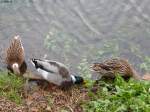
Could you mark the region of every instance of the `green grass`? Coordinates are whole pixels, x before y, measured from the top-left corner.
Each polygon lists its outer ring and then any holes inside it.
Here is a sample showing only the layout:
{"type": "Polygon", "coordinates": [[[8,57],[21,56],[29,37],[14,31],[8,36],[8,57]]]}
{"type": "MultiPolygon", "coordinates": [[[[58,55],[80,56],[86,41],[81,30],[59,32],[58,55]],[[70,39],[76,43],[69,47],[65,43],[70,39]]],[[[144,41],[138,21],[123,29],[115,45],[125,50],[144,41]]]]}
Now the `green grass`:
{"type": "Polygon", "coordinates": [[[84,102],[82,106],[83,106],[85,112],[150,112],[150,82],[144,81],[138,81],[131,79],[127,82],[122,79],[121,77],[117,76],[117,77],[113,83],[108,83],[100,81],[98,84],[99,84],[97,93],[91,93],[93,92],[89,91],[90,100],[88,102],[84,102]]]}
{"type": "Polygon", "coordinates": [[[22,78],[17,76],[13,74],[9,74],[6,72],[0,72],[0,95],[1,97],[5,97],[10,100],[18,104],[20,104],[22,101],[21,91],[23,87],[24,82],[22,78]]]}

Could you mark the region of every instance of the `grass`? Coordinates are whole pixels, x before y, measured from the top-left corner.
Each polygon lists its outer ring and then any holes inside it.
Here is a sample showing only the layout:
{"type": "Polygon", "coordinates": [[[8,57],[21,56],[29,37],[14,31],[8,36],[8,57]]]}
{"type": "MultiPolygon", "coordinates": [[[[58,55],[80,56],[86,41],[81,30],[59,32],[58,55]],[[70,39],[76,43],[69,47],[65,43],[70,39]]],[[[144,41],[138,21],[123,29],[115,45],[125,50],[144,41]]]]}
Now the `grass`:
{"type": "Polygon", "coordinates": [[[0,72],[0,95],[1,97],[5,97],[10,100],[18,104],[20,104],[22,101],[21,91],[24,83],[23,79],[21,77],[17,77],[17,76],[13,74],[9,74],[6,72],[0,72]]]}
{"type": "Polygon", "coordinates": [[[99,83],[98,90],[96,93],[96,94],[89,91],[90,100],[88,102],[84,102],[82,106],[83,106],[85,112],[124,112],[149,112],[150,110],[150,82],[144,81],[138,81],[131,79],[127,82],[123,80],[120,76],[117,76],[114,82],[112,83],[108,83],[100,81],[99,83]]]}
{"type": "MultiPolygon", "coordinates": [[[[99,81],[96,85],[92,83],[93,85],[97,87],[97,91],[96,93],[91,91],[91,86],[86,86],[86,87],[89,91],[88,94],[89,98],[86,102],[82,99],[83,100],[81,105],[82,105],[84,111],[87,112],[134,112],[149,112],[150,110],[150,82],[146,81],[138,81],[131,79],[127,82],[118,75],[115,80],[114,82],[110,83],[111,82],[99,81]]],[[[10,100],[18,104],[20,104],[22,101],[21,92],[24,82],[22,78],[18,77],[13,74],[9,75],[5,72],[1,72],[0,75],[0,95],[1,97],[5,97],[10,100]]],[[[49,105],[52,105],[51,98],[47,100],[49,101],[49,105]]],[[[90,84],[91,85],[91,82],[89,81],[90,84]]],[[[84,70],[83,73],[85,72],[84,70]]]]}
{"type": "MultiPolygon", "coordinates": [[[[53,108],[58,105],[57,102],[59,102],[59,106],[60,105],[62,101],[62,105],[64,105],[63,102],[67,100],[66,104],[67,106],[68,104],[69,108],[73,108],[75,104],[76,105],[80,104],[83,109],[84,112],[149,112],[150,110],[150,82],[146,81],[139,81],[132,79],[131,78],[128,82],[118,75],[114,81],[109,82],[103,81],[99,81],[95,84],[89,80],[87,85],[91,85],[89,86],[82,86],[82,88],[86,88],[88,91],[87,93],[83,93],[83,95],[81,94],[79,89],[75,88],[71,91],[65,91],[65,92],[58,90],[53,91],[55,92],[47,92],[48,98],[47,96],[48,104],[46,104],[53,108]],[[88,94],[88,99],[81,98],[85,95],[84,94],[88,94]],[[59,101],[53,101],[59,98],[63,98],[61,102],[59,101]],[[97,91],[92,91],[93,86],[97,88],[97,91]],[[80,98],[77,97],[82,97],[80,98]]],[[[0,75],[0,95],[1,97],[5,97],[10,100],[16,103],[17,104],[21,104],[24,99],[21,95],[21,91],[23,87],[24,81],[21,77],[16,76],[13,74],[9,75],[5,72],[1,72],[0,75]]],[[[86,74],[86,68],[87,70],[86,66],[83,71],[81,70],[82,72],[86,74]]],[[[84,65],[82,62],[80,70],[84,65]]],[[[83,60],[83,62],[86,61],[87,60],[83,60]]]]}

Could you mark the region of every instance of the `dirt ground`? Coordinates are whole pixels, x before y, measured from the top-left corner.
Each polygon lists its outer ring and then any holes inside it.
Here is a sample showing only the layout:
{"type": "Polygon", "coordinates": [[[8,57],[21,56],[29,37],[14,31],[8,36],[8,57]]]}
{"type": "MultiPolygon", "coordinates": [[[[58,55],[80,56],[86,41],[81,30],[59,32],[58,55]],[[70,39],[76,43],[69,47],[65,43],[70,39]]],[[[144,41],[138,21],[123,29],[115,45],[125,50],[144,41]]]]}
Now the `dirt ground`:
{"type": "Polygon", "coordinates": [[[88,99],[87,93],[86,90],[78,86],[75,86],[67,90],[63,90],[53,85],[50,84],[44,88],[42,87],[37,87],[29,88],[33,90],[28,90],[22,94],[24,94],[23,103],[20,105],[15,104],[15,103],[10,101],[5,98],[0,98],[0,112],[60,112],[64,110],[68,112],[81,112],[83,111],[81,105],[80,107],[80,103],[82,103],[82,101],[88,99]]]}

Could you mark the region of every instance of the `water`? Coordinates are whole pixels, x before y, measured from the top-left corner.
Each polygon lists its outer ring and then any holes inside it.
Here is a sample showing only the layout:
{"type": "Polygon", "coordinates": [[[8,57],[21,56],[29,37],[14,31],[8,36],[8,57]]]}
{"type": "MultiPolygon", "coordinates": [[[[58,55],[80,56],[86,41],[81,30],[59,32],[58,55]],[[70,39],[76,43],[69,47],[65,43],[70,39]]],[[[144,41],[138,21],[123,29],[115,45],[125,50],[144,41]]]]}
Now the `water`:
{"type": "MultiPolygon", "coordinates": [[[[149,70],[149,63],[144,59],[150,58],[150,16],[150,7],[149,9],[150,1],[148,0],[0,0],[0,42],[2,47],[7,46],[11,38],[16,35],[20,35],[22,38],[23,44],[25,48],[27,63],[30,57],[43,58],[46,54],[48,59],[56,60],[64,63],[68,65],[72,73],[79,73],[78,67],[81,63],[81,61],[86,62],[89,64],[95,61],[101,61],[107,58],[114,57],[120,57],[127,58],[130,62],[139,72],[143,73],[149,70]],[[88,59],[84,61],[84,59],[88,59]]],[[[29,63],[29,67],[31,67],[29,63]]]]}

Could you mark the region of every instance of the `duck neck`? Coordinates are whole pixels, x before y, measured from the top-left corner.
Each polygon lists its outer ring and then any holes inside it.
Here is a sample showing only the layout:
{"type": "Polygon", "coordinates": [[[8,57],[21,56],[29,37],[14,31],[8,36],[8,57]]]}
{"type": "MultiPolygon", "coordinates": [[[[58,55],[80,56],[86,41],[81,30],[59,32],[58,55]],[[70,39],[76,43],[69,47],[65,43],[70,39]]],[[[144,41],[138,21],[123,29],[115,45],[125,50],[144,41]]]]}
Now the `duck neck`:
{"type": "Polygon", "coordinates": [[[14,74],[20,75],[18,74],[20,74],[19,67],[18,63],[14,63],[12,66],[12,67],[14,74]]]}
{"type": "Polygon", "coordinates": [[[83,83],[83,78],[79,76],[77,76],[71,75],[71,79],[74,85],[75,84],[79,84],[83,83]]]}
{"type": "Polygon", "coordinates": [[[76,81],[76,79],[74,75],[71,75],[71,79],[74,84],[76,81]]]}

